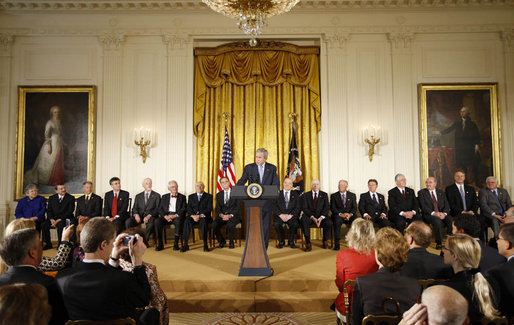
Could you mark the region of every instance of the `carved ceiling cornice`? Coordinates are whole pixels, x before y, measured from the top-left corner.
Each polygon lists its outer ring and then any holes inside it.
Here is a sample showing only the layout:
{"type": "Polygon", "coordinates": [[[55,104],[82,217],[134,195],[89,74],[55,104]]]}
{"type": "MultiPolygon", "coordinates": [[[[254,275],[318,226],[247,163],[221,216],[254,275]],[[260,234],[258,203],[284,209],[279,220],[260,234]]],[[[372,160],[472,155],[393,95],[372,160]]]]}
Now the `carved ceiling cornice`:
{"type": "MultiPolygon", "coordinates": [[[[167,1],[157,0],[119,0],[115,1],[101,0],[0,0],[0,11],[28,12],[33,11],[55,12],[53,11],[84,12],[88,11],[101,12],[140,11],[175,11],[179,10],[196,11],[211,10],[200,0],[171,0],[167,1]]],[[[514,0],[302,0],[295,6],[294,11],[327,11],[355,9],[411,9],[416,8],[425,9],[430,8],[437,9],[460,8],[469,8],[480,9],[500,7],[514,7],[514,0]]]]}

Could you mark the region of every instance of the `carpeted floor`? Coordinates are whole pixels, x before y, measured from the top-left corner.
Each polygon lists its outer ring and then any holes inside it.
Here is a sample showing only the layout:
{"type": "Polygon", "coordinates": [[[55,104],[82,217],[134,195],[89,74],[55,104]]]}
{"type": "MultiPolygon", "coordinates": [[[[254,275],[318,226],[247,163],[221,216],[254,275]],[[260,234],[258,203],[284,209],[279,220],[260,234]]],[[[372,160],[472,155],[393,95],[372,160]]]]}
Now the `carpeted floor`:
{"type": "Polygon", "coordinates": [[[170,314],[170,324],[173,325],[257,325],[323,325],[336,324],[336,315],[332,312],[325,313],[319,312],[301,313],[296,313],[180,313],[170,314]]]}

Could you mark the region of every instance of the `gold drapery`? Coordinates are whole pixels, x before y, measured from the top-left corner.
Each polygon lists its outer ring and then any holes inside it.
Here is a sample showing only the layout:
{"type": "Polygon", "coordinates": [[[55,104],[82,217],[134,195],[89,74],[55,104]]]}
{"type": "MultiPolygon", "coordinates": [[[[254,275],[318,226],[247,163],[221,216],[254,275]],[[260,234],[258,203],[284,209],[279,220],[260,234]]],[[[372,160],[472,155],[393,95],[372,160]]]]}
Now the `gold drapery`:
{"type": "Polygon", "coordinates": [[[255,150],[260,147],[266,148],[269,153],[268,162],[277,165],[279,180],[285,178],[291,135],[291,126],[290,113],[296,113],[297,142],[305,186],[309,186],[311,180],[319,177],[318,152],[318,134],[321,122],[319,74],[319,47],[301,47],[286,43],[268,42],[257,48],[246,48],[246,42],[237,42],[214,48],[195,48],[194,132],[197,137],[196,181],[204,181],[208,192],[215,193],[224,137],[225,118],[221,115],[225,112],[229,113],[228,127],[237,179],[241,176],[245,165],[254,161],[255,150]]]}

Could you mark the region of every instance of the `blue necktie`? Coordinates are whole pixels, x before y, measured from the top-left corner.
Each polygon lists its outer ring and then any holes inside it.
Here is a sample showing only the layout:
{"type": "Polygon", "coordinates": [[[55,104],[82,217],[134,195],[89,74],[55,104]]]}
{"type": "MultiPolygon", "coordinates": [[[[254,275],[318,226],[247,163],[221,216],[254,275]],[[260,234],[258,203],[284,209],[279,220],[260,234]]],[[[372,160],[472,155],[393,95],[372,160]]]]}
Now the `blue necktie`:
{"type": "Polygon", "coordinates": [[[459,190],[461,197],[463,205],[463,210],[466,211],[467,211],[467,207],[466,203],[465,194],[463,188],[463,186],[459,186],[459,190]]]}
{"type": "Polygon", "coordinates": [[[493,190],[493,192],[497,201],[498,204],[500,208],[500,215],[503,215],[504,213],[504,211],[501,203],[499,199],[499,197],[497,193],[497,190],[493,190]]]}
{"type": "Polygon", "coordinates": [[[264,165],[260,165],[259,168],[260,183],[262,184],[263,180],[264,169],[264,165]]]}

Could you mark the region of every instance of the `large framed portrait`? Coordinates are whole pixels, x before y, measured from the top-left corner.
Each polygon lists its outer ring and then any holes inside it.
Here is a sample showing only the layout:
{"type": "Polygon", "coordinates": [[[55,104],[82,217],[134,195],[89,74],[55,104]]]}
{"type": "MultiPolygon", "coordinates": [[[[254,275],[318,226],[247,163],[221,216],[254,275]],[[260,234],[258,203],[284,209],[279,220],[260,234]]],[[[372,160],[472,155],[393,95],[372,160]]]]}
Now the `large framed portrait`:
{"type": "Polygon", "coordinates": [[[464,171],[466,175],[466,182],[477,189],[483,187],[487,176],[496,176],[501,184],[500,129],[497,101],[497,85],[493,83],[482,84],[419,84],[419,106],[420,112],[422,185],[427,177],[432,176],[436,178],[439,188],[443,189],[454,182],[454,173],[459,170],[464,171]]]}
{"type": "Polygon", "coordinates": [[[76,196],[81,192],[83,182],[87,180],[94,182],[95,154],[95,130],[96,86],[18,86],[18,112],[16,156],[15,199],[19,199],[24,196],[24,188],[29,184],[36,184],[41,195],[47,197],[55,193],[55,184],[65,184],[69,193],[76,196]]]}

